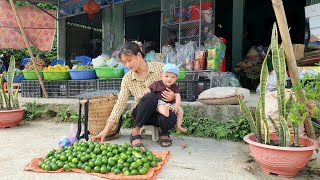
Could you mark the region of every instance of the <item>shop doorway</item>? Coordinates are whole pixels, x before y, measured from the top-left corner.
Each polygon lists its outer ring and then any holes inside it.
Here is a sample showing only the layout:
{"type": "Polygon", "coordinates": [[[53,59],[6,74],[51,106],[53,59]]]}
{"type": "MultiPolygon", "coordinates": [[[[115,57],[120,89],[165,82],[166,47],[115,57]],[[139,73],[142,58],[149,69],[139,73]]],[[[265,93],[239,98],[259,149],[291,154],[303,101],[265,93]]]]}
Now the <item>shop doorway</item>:
{"type": "Polygon", "coordinates": [[[161,12],[159,11],[152,11],[154,12],[147,13],[131,16],[126,17],[125,20],[125,36],[126,40],[137,40],[143,43],[144,43],[145,49],[145,53],[147,53],[152,50],[157,51],[155,52],[160,52],[160,28],[161,12]]]}
{"type": "MultiPolygon", "coordinates": [[[[245,14],[244,21],[245,45],[243,54],[245,55],[251,46],[259,46],[257,45],[267,46],[270,44],[271,32],[273,23],[277,20],[276,19],[271,0],[258,0],[260,1],[252,0],[246,0],[245,14]]],[[[283,1],[284,6],[285,10],[289,29],[290,27],[290,34],[292,43],[297,44],[304,44],[305,24],[305,17],[304,8],[306,4],[306,0],[291,0],[289,1],[283,1]]]]}

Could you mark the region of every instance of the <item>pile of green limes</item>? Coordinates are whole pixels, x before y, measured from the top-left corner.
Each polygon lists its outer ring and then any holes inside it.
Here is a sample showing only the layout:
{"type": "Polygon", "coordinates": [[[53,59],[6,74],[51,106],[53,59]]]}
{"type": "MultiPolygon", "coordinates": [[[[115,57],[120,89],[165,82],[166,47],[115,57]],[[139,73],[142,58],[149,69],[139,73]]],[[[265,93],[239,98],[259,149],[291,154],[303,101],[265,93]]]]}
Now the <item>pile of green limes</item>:
{"type": "Polygon", "coordinates": [[[64,148],[57,150],[53,149],[47,154],[43,161],[39,163],[39,168],[49,171],[55,171],[62,168],[66,171],[71,168],[76,168],[81,169],[88,173],[93,172],[100,173],[104,174],[110,172],[117,174],[123,173],[124,176],[139,175],[143,175],[147,173],[150,167],[156,167],[158,162],[162,161],[162,157],[157,157],[150,151],[146,149],[142,150],[138,147],[132,147],[125,143],[121,145],[115,144],[105,143],[101,143],[89,141],[77,141],[72,146],[68,146],[64,148]]]}

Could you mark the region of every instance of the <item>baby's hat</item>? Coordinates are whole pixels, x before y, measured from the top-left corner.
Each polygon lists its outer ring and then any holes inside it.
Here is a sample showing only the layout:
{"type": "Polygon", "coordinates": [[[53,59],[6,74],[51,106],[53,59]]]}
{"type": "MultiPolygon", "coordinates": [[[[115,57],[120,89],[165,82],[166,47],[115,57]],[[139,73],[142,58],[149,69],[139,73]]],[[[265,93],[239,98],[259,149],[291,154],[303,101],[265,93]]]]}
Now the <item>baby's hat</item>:
{"type": "Polygon", "coordinates": [[[177,65],[169,63],[167,63],[167,65],[166,63],[162,69],[163,72],[168,72],[176,74],[178,77],[179,75],[179,69],[177,65]]]}

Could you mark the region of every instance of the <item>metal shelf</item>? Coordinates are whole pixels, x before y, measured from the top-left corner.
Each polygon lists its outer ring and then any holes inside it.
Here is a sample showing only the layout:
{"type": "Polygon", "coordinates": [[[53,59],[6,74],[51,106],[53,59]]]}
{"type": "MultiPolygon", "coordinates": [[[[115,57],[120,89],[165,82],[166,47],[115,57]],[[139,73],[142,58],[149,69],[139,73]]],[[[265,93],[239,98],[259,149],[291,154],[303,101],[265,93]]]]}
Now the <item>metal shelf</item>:
{"type": "Polygon", "coordinates": [[[197,42],[197,46],[199,47],[203,45],[205,34],[201,34],[204,32],[204,28],[207,27],[214,33],[214,29],[215,9],[214,11],[215,4],[215,0],[210,0],[212,3],[213,12],[212,17],[212,21],[208,22],[205,21],[203,15],[203,11],[201,10],[203,2],[207,2],[209,0],[161,0],[161,19],[160,40],[161,48],[167,42],[173,43],[171,42],[175,41],[180,44],[184,44],[189,41],[193,41],[197,42]],[[196,5],[200,5],[199,13],[199,17],[190,10],[196,5]]]}
{"type": "Polygon", "coordinates": [[[163,27],[168,29],[173,30],[179,29],[179,25],[180,25],[180,29],[186,29],[194,27],[196,27],[200,26],[200,22],[201,23],[203,27],[204,26],[209,24],[211,23],[208,23],[203,20],[197,19],[199,20],[184,21],[180,23],[179,22],[167,23],[162,25],[163,27]]]}

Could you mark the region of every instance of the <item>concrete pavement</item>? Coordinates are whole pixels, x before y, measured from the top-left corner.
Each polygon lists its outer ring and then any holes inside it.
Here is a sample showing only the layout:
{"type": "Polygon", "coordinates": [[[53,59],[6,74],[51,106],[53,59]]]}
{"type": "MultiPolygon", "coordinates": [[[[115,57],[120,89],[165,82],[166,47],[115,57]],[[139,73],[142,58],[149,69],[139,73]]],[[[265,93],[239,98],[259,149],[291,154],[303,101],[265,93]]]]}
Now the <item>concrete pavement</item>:
{"type": "MultiPolygon", "coordinates": [[[[223,140],[219,141],[212,139],[188,137],[172,137],[173,141],[173,146],[168,148],[162,148],[158,143],[151,141],[151,136],[145,135],[143,138],[143,142],[148,149],[153,150],[170,150],[171,154],[170,158],[156,178],[166,180],[176,179],[197,180],[227,179],[248,180],[269,180],[284,179],[273,175],[266,175],[249,156],[249,150],[247,144],[240,142],[235,142],[223,140]],[[182,149],[182,145],[188,145],[182,149]]],[[[44,119],[26,123],[23,125],[12,128],[0,129],[0,179],[35,180],[52,180],[59,179],[78,180],[101,179],[92,175],[71,173],[37,173],[24,171],[23,168],[30,162],[32,158],[44,156],[50,150],[57,147],[57,142],[60,137],[68,134],[70,127],[70,123],[56,123],[51,119],[44,119]]],[[[110,142],[120,144],[125,142],[129,143],[129,129],[122,129],[120,138],[110,142]]],[[[319,179],[319,177],[309,175],[307,171],[303,170],[294,179],[319,179]]]]}

